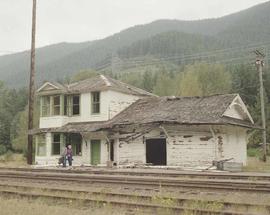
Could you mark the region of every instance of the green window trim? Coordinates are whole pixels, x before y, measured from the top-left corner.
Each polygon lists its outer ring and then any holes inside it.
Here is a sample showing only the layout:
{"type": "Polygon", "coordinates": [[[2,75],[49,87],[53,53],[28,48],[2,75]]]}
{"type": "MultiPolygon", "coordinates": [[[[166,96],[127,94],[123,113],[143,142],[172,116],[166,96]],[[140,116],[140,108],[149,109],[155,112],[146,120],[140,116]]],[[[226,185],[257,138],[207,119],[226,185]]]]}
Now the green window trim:
{"type": "Polygon", "coordinates": [[[41,117],[60,116],[79,116],[81,112],[81,98],[80,94],[76,94],[74,95],[58,95],[42,96],[40,99],[40,115],[41,117]]]}

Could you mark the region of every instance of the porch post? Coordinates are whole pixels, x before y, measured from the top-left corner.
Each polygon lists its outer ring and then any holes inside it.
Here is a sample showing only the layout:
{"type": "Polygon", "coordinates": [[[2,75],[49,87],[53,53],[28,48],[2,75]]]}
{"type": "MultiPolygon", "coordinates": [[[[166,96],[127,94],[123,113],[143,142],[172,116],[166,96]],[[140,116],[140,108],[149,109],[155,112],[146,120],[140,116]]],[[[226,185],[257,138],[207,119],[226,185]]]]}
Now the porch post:
{"type": "Polygon", "coordinates": [[[120,152],[119,147],[120,141],[119,143],[119,138],[117,138],[115,139],[115,143],[117,150],[116,148],[117,154],[116,158],[117,156],[117,160],[116,164],[117,162],[117,167],[119,167],[119,157],[120,157],[119,153],[120,155],[119,150],[120,152]]]}
{"type": "Polygon", "coordinates": [[[51,157],[52,143],[52,133],[46,133],[46,150],[47,148],[46,152],[46,156],[47,158],[51,157]]]}

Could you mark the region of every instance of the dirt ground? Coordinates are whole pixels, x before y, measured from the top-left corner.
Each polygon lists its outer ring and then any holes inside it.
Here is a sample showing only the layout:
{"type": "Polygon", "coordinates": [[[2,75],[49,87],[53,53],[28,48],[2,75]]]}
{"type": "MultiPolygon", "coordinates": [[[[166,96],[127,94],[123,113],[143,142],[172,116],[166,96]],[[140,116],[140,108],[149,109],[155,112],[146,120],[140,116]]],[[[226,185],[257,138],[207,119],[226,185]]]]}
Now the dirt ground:
{"type": "Polygon", "coordinates": [[[71,201],[68,205],[64,205],[50,202],[44,202],[43,200],[39,200],[31,201],[23,199],[18,199],[14,198],[10,199],[4,198],[0,196],[0,214],[3,215],[109,215],[107,214],[114,215],[123,215],[126,213],[120,209],[116,210],[112,210],[110,206],[103,206],[87,208],[79,207],[79,205],[75,205],[71,201]]]}

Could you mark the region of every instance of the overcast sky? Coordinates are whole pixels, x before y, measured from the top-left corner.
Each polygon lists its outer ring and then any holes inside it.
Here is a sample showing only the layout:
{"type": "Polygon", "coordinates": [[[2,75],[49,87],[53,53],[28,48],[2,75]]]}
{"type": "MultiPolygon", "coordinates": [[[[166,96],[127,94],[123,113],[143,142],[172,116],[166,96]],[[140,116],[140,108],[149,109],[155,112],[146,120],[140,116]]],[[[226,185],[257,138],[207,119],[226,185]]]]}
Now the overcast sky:
{"type": "MultiPolygon", "coordinates": [[[[60,42],[77,42],[93,40],[102,38],[134,25],[147,23],[159,19],[169,19],[192,20],[217,17],[223,16],[255,5],[268,0],[37,0],[38,4],[37,19],[37,45],[38,47],[60,42]]],[[[0,0],[0,54],[24,50],[30,48],[31,15],[32,0],[0,0]]]]}

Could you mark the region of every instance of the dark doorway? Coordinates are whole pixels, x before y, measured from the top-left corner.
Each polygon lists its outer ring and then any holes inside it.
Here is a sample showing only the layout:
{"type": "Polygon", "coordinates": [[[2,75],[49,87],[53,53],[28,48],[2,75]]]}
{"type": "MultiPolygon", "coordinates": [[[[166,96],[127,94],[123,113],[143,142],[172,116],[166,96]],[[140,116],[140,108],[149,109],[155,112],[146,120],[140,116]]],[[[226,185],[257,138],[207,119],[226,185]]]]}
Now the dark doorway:
{"type": "Polygon", "coordinates": [[[111,140],[110,143],[110,161],[114,161],[114,140],[111,140]]]}
{"type": "Polygon", "coordinates": [[[167,163],[167,158],[166,143],[166,139],[163,138],[161,139],[156,138],[158,139],[147,139],[146,142],[146,161],[147,163],[151,163],[153,165],[166,165],[167,163]]]}

